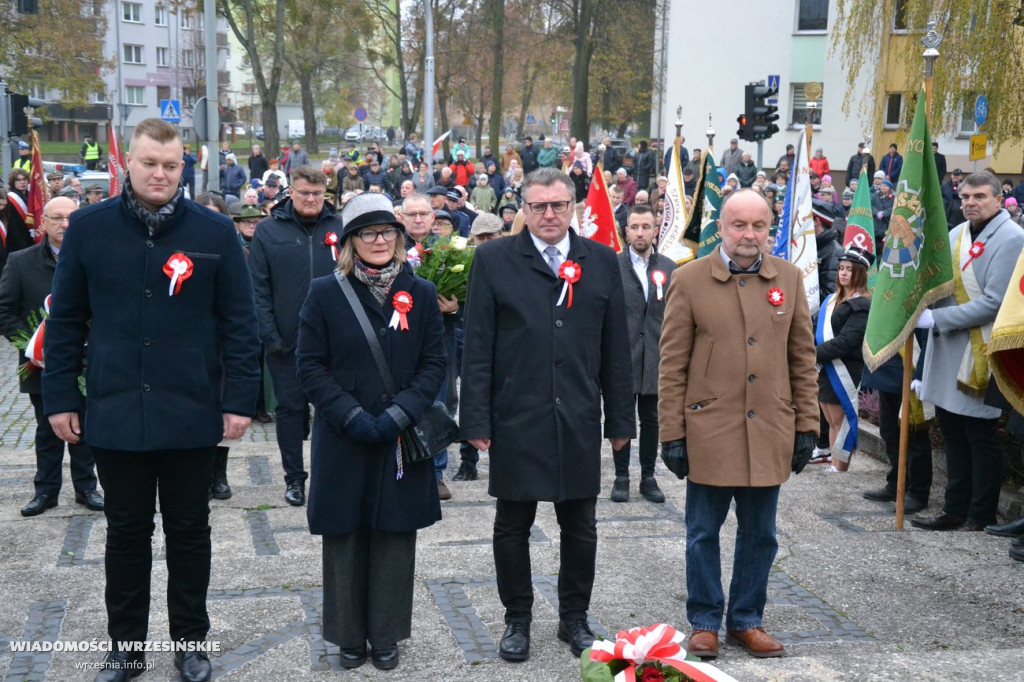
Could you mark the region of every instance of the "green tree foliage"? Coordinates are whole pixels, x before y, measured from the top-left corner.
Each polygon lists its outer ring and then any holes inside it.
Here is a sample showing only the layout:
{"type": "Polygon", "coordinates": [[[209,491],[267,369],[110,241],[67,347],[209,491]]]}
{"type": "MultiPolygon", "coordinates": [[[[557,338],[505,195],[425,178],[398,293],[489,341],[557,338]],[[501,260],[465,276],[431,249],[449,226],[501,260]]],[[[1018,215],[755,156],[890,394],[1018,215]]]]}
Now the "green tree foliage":
{"type": "MultiPolygon", "coordinates": [[[[917,92],[922,81],[922,37],[930,20],[936,23],[935,30],[943,37],[935,67],[930,128],[936,133],[956,133],[966,111],[971,112],[977,95],[985,93],[989,102],[989,118],[983,129],[996,146],[1024,138],[1024,114],[1018,84],[1020,74],[1024,73],[1024,3],[1014,0],[837,0],[838,13],[832,37],[832,50],[841,56],[850,85],[874,71],[881,75],[882,66],[888,62],[904,65],[907,76],[902,91],[912,94],[917,92]],[[908,39],[895,39],[894,26],[904,27],[908,39]]],[[[873,122],[881,120],[884,92],[862,104],[873,122]]],[[[853,103],[846,101],[843,109],[848,112],[853,103]]]]}
{"type": "Polygon", "coordinates": [[[104,58],[102,41],[108,25],[102,0],[91,2],[80,0],[38,0],[38,14],[20,14],[14,1],[5,2],[0,10],[3,27],[0,31],[0,64],[12,90],[24,92],[31,86],[60,91],[60,104],[71,107],[84,105],[91,94],[104,91],[105,86],[100,74],[104,69],[113,68],[115,62],[104,58]]]}

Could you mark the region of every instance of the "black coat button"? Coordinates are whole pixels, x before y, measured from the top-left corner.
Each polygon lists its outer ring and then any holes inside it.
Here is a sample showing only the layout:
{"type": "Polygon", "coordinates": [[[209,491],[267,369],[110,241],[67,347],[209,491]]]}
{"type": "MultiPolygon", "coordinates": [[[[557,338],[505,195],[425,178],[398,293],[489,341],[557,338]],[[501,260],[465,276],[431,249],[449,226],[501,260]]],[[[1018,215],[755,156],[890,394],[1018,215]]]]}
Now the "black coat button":
{"type": "Polygon", "coordinates": [[[741,287],[745,287],[746,285],[746,279],[740,279],[739,282],[739,286],[741,287]]]}
{"type": "Polygon", "coordinates": [[[150,248],[153,248],[154,246],[154,242],[151,240],[147,240],[146,242],[146,246],[150,248]]]}
{"type": "Polygon", "coordinates": [[[148,383],[144,383],[146,384],[143,384],[143,388],[144,392],[149,392],[151,389],[150,385],[148,383]]]}
{"type": "Polygon", "coordinates": [[[379,332],[379,336],[384,337],[387,333],[387,329],[385,328],[380,328],[378,334],[379,332]]]}
{"type": "Polygon", "coordinates": [[[148,337],[144,337],[143,342],[144,346],[150,346],[152,342],[150,338],[148,337]]]}
{"type": "Polygon", "coordinates": [[[751,338],[748,338],[748,345],[753,345],[755,344],[755,340],[753,337],[749,337],[751,338]]]}
{"type": "Polygon", "coordinates": [[[148,288],[144,290],[144,295],[147,297],[152,297],[152,293],[151,289],[148,288]]]}
{"type": "Polygon", "coordinates": [[[748,382],[752,382],[756,381],[756,376],[753,374],[752,374],[748,376],[748,382]]]}
{"type": "Polygon", "coordinates": [[[557,405],[561,405],[562,403],[560,397],[556,397],[555,400],[555,404],[557,405]]]}
{"type": "Polygon", "coordinates": [[[388,398],[387,394],[383,393],[379,395],[381,402],[387,402],[388,398]]]}
{"type": "Polygon", "coordinates": [[[755,413],[753,410],[749,410],[751,411],[748,411],[747,416],[748,418],[752,419],[755,417],[755,413]]]}
{"type": "Polygon", "coordinates": [[[555,321],[555,326],[559,328],[561,328],[563,325],[563,321],[560,319],[559,319],[555,321]]]}

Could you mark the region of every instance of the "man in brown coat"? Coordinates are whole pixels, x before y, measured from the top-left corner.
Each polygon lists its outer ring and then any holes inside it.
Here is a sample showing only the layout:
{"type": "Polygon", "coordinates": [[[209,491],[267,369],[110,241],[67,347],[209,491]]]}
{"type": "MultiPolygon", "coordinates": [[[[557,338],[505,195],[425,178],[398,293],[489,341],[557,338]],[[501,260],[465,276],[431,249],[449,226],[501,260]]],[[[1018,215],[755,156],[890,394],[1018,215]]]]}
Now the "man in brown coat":
{"type": "Polygon", "coordinates": [[[687,650],[700,657],[716,657],[725,601],[721,584],[719,532],[734,499],[738,528],[726,627],[729,638],[757,657],[782,656],[784,647],[761,628],[770,569],[777,550],[775,518],[780,487],[792,471],[799,474],[811,456],[819,424],[814,347],[808,308],[799,269],[781,259],[761,255],[773,218],[766,200],[754,190],[742,189],[730,194],[722,204],[719,226],[722,242],[711,254],[676,270],[669,287],[660,347],[659,420],[663,462],[680,478],[688,476],[686,499],[687,616],[693,629],[687,650]]]}

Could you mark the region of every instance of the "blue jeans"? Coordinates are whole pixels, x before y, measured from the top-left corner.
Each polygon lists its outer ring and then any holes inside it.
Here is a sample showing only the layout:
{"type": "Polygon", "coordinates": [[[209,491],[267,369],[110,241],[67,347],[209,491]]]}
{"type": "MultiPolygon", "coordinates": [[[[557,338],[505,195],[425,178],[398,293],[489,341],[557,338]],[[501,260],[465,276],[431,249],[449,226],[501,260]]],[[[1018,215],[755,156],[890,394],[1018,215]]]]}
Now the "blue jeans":
{"type": "Polygon", "coordinates": [[[735,499],[738,525],[726,625],[727,630],[739,631],[761,626],[767,595],[767,581],[777,551],[776,530],[776,513],[780,487],[717,487],[694,483],[688,479],[686,501],[686,546],[687,616],[692,628],[717,632],[720,628],[725,604],[721,581],[720,530],[728,514],[731,502],[735,499]]]}

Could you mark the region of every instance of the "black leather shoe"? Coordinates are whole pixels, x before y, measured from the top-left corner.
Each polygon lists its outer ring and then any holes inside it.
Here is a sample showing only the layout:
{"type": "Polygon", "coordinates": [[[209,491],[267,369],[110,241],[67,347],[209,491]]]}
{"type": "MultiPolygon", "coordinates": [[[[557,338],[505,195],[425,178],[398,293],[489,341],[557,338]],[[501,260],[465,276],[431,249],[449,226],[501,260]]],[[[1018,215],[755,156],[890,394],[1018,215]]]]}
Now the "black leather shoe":
{"type": "Polygon", "coordinates": [[[256,411],[255,420],[256,421],[263,424],[267,424],[273,422],[273,419],[271,415],[265,411],[256,411]]]}
{"type": "Polygon", "coordinates": [[[978,532],[983,531],[985,526],[981,525],[969,520],[968,520],[957,530],[965,532],[978,532]]]}
{"type": "Polygon", "coordinates": [[[914,514],[922,511],[926,509],[928,504],[926,500],[922,500],[911,495],[907,494],[904,499],[904,510],[905,514],[914,514]]]}
{"type": "Polygon", "coordinates": [[[452,480],[455,481],[473,481],[478,480],[478,474],[476,465],[465,462],[462,462],[457,472],[452,480]]]}
{"type": "Polygon", "coordinates": [[[881,489],[869,490],[862,493],[862,498],[874,501],[884,501],[882,502],[896,501],[897,497],[896,492],[891,490],[887,487],[882,487],[881,489]]]}
{"type": "Polygon", "coordinates": [[[342,648],[340,651],[340,660],[341,666],[347,669],[354,669],[359,667],[365,663],[367,658],[367,648],[365,642],[362,647],[350,648],[342,648]]]}
{"type": "Polygon", "coordinates": [[[301,506],[305,504],[305,487],[303,481],[294,481],[287,484],[285,496],[285,500],[291,505],[296,506],[301,506]]]}
{"type": "Polygon", "coordinates": [[[530,621],[514,619],[507,624],[499,646],[499,656],[506,661],[519,662],[527,660],[529,656],[530,638],[530,621]]]}
{"type": "Polygon", "coordinates": [[[112,651],[107,653],[102,665],[102,670],[94,677],[94,682],[124,682],[140,675],[146,670],[144,652],[128,652],[112,651]]]}
{"type": "Polygon", "coordinates": [[[570,644],[570,648],[574,656],[579,657],[583,651],[592,645],[596,638],[594,634],[591,630],[585,618],[575,618],[569,621],[560,620],[557,634],[559,639],[570,644]]]}
{"type": "Polygon", "coordinates": [[[985,527],[985,532],[991,535],[1003,537],[1011,537],[1011,538],[1024,536],[1024,517],[1005,524],[997,525],[993,524],[985,527]]]}
{"type": "Polygon", "coordinates": [[[1011,539],[1010,543],[1011,547],[1018,548],[1024,548],[1024,536],[1018,536],[1018,537],[1011,539]]]}
{"type": "Polygon", "coordinates": [[[232,496],[232,491],[227,481],[226,477],[215,477],[211,485],[211,492],[212,498],[222,500],[230,499],[232,496]]]}
{"type": "Polygon", "coordinates": [[[202,651],[175,652],[174,663],[175,667],[179,672],[179,679],[183,682],[208,682],[212,677],[212,666],[206,653],[202,651]]]}
{"type": "Polygon", "coordinates": [[[56,507],[58,503],[56,495],[37,494],[26,506],[22,508],[20,512],[22,516],[29,517],[38,515],[51,508],[56,507]]]}
{"type": "Polygon", "coordinates": [[[924,530],[941,531],[956,530],[964,526],[965,520],[960,517],[942,513],[936,516],[923,518],[919,517],[910,520],[911,524],[916,527],[924,530]]]}
{"type": "Polygon", "coordinates": [[[648,501],[652,503],[663,503],[665,500],[665,495],[660,489],[654,477],[642,477],[639,488],[640,494],[648,501]]]}
{"type": "Polygon", "coordinates": [[[373,647],[371,653],[371,659],[373,666],[380,670],[388,670],[396,668],[399,663],[399,650],[397,644],[393,644],[385,647],[373,647]]]}
{"type": "Polygon", "coordinates": [[[1016,547],[1012,546],[1009,550],[1009,557],[1017,561],[1024,562],[1024,546],[1016,547]]]}
{"type": "Polygon", "coordinates": [[[76,491],[75,498],[75,503],[84,505],[87,508],[94,511],[104,511],[104,501],[101,495],[94,489],[86,491],[76,491]]]}
{"type": "Polygon", "coordinates": [[[615,502],[625,503],[629,501],[629,478],[626,476],[616,476],[611,492],[610,499],[615,502]]]}

